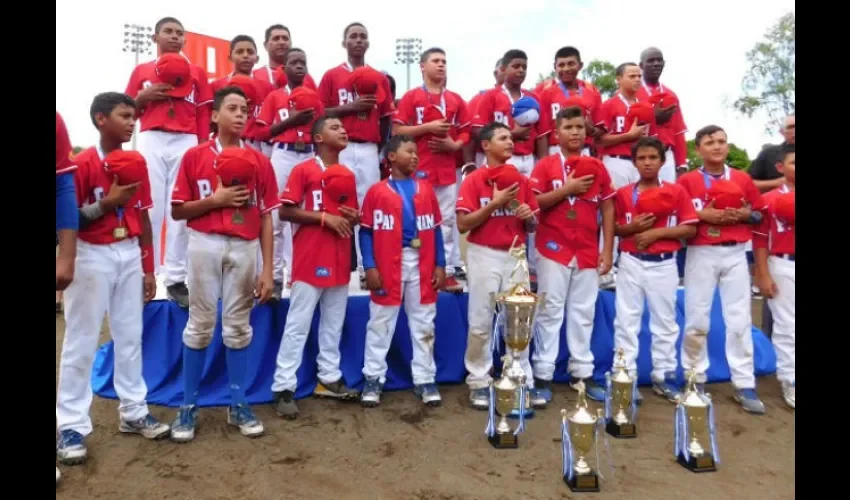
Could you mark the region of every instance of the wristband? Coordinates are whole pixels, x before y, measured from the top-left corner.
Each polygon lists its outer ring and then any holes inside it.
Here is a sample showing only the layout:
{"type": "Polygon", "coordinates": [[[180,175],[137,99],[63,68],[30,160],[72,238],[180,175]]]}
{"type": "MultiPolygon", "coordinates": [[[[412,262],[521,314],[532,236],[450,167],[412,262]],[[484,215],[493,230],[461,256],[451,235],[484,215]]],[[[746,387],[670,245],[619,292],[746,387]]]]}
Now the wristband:
{"type": "Polygon", "coordinates": [[[752,211],[748,221],[750,224],[757,225],[761,223],[763,218],[762,212],[758,211],[752,211]]]}
{"type": "Polygon", "coordinates": [[[141,250],[142,268],[144,273],[146,274],[154,272],[154,256],[153,245],[142,246],[141,250]]]}
{"type": "Polygon", "coordinates": [[[320,223],[320,227],[322,227],[323,228],[325,224],[325,220],[326,212],[322,212],[321,222],[320,223]]]}

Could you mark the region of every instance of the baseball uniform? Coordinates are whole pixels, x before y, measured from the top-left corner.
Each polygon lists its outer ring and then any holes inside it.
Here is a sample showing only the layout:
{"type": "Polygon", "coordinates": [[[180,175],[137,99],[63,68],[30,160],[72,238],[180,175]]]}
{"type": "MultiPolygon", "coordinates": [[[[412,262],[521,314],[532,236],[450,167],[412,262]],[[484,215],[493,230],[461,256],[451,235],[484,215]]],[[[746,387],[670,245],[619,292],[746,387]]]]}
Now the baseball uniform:
{"type": "Polygon", "coordinates": [[[676,103],[677,108],[670,119],[662,124],[657,124],[658,137],[666,147],[665,162],[659,174],[659,179],[666,182],[676,182],[676,167],[681,166],[687,166],[687,148],[685,136],[687,129],[683,116],[678,98],[674,92],[660,83],[653,86],[644,81],[637,93],[637,98],[642,101],[647,101],[654,96],[665,101],[661,106],[669,108],[671,100],[676,103]]]}
{"type": "MultiPolygon", "coordinates": [[[[709,333],[711,308],[716,290],[718,287],[726,330],[726,353],[733,385],[738,389],[751,389],[755,387],[750,296],[750,278],[745,251],[746,243],[752,239],[752,227],[748,224],[742,223],[725,226],[712,226],[700,221],[696,237],[688,241],[684,281],[685,287],[685,314],[686,318],[685,335],[692,338],[683,342],[682,365],[687,369],[693,368],[697,373],[697,381],[704,384],[709,364],[706,337],[709,333]],[[700,345],[699,349],[694,352],[683,348],[687,345],[700,345]]],[[[722,175],[716,177],[707,173],[701,168],[680,176],[677,182],[685,189],[698,214],[709,202],[709,191],[713,184],[721,179],[738,186],[743,193],[744,200],[756,211],[764,210],[764,200],[752,180],[746,173],[730,168],[727,164],[722,175]]]]}
{"type": "MultiPolygon", "coordinates": [[[[268,82],[254,78],[253,81],[255,94],[253,97],[256,101],[249,104],[249,115],[243,131],[243,140],[251,147],[258,151],[265,153],[263,147],[265,139],[263,127],[257,121],[261,111],[261,107],[267,95],[274,90],[273,85],[268,82]]],[[[226,87],[234,75],[233,74],[220,78],[212,82],[211,87],[213,95],[218,91],[226,87]]]]}
{"type": "MultiPolygon", "coordinates": [[[[58,431],[72,430],[85,437],[93,431],[90,413],[92,399],[91,372],[104,316],[108,312],[109,329],[115,344],[114,385],[119,401],[119,415],[122,423],[138,421],[148,416],[147,389],[142,371],[143,262],[139,239],[142,233],[143,211],[149,210],[152,204],[150,183],[144,178],[135,198],[126,207],[103,215],[78,231],[75,277],[64,293],[66,326],[59,369],[56,414],[58,431]]],[[[105,155],[99,146],[87,149],[74,158],[78,167],[75,173],[77,207],[95,203],[105,197],[113,183],[104,166],[105,155]]],[[[145,272],[153,272],[153,263],[148,259],[145,272]]]]}
{"type": "MultiPolygon", "coordinates": [[[[495,121],[503,124],[513,129],[516,125],[512,115],[512,108],[514,101],[506,87],[502,85],[484,93],[476,103],[476,110],[472,120],[472,127],[479,128],[495,121]]],[[[538,122],[530,127],[529,139],[521,141],[514,139],[514,154],[509,163],[515,166],[526,177],[530,176],[535,163],[534,158],[534,147],[537,136],[537,131],[542,120],[538,120],[538,122]]],[[[539,101],[538,96],[527,90],[523,89],[521,92],[522,96],[529,96],[539,101]]]]}
{"type": "MultiPolygon", "coordinates": [[[[546,382],[553,379],[560,342],[560,333],[566,309],[567,322],[566,333],[570,353],[568,371],[575,380],[592,377],[594,358],[591,348],[591,337],[593,328],[598,287],[599,248],[598,243],[600,212],[599,204],[615,195],[610,178],[604,169],[599,168],[593,190],[582,196],[568,197],[548,210],[541,211],[536,237],[536,247],[538,254],[538,293],[545,294],[544,304],[537,316],[538,337],[533,356],[535,377],[546,382]]],[[[538,194],[545,194],[563,186],[571,170],[562,154],[558,153],[540,160],[534,170],[530,179],[531,189],[538,194]]]]}
{"type": "MultiPolygon", "coordinates": [[[[440,203],[442,220],[441,228],[446,256],[447,267],[446,272],[449,277],[454,276],[455,268],[462,267],[459,245],[459,236],[456,232],[455,207],[458,195],[457,180],[457,163],[454,153],[435,153],[430,150],[428,142],[434,138],[431,134],[424,134],[415,138],[417,145],[419,161],[415,177],[419,179],[424,179],[430,182],[440,203]]],[[[415,126],[423,124],[426,108],[434,106],[440,109],[452,127],[449,133],[457,135],[457,140],[468,143],[470,120],[465,101],[455,92],[444,90],[438,95],[430,93],[423,85],[407,92],[399,102],[394,122],[406,126],[415,126]]]]}
{"type": "Polygon", "coordinates": [[[64,120],[58,112],[56,112],[56,174],[59,175],[74,171],[77,167],[72,159],[73,150],[64,120]]]}
{"type": "MultiPolygon", "coordinates": [[[[660,239],[643,249],[638,249],[635,234],[619,240],[620,259],[617,282],[614,348],[615,353],[623,349],[627,369],[632,377],[638,377],[637,362],[639,351],[639,338],[645,302],[649,309],[650,319],[652,371],[651,378],[654,383],[662,384],[667,380],[674,379],[677,366],[676,345],[680,333],[676,317],[677,288],[679,283],[675,257],[682,245],[679,239],[660,239]]],[[[657,215],[653,228],[668,228],[683,224],[698,224],[699,220],[688,193],[679,185],[662,181],[658,185],[666,191],[668,209],[663,210],[665,215],[657,215]]],[[[617,225],[622,226],[629,224],[644,212],[639,201],[640,193],[636,183],[618,189],[614,198],[617,225]]]]}
{"type": "MultiPolygon", "coordinates": [[[[602,159],[610,175],[616,189],[639,181],[639,175],[631,159],[631,148],[634,141],[629,141],[605,147],[602,159]]],[[[618,92],[614,96],[602,103],[593,119],[596,126],[601,127],[609,134],[617,135],[627,133],[631,129],[632,125],[627,118],[632,104],[627,98],[618,92]]],[[[647,135],[656,137],[657,133],[654,121],[649,124],[647,135]]],[[[635,102],[642,102],[636,98],[635,102]]]]}
{"type": "MultiPolygon", "coordinates": [[[[467,103],[467,110],[468,116],[476,117],[479,102],[480,102],[483,95],[487,93],[489,89],[480,91],[471,98],[467,103]]],[[[474,161],[476,168],[486,163],[486,158],[479,141],[475,141],[473,150],[474,152],[474,161]]],[[[458,183],[458,190],[462,181],[460,177],[461,174],[458,172],[457,185],[458,183]]],[[[497,84],[496,88],[498,88],[497,84]]]]}
{"type": "Polygon", "coordinates": [[[431,284],[436,265],[446,266],[443,255],[436,255],[441,214],[438,199],[427,181],[412,179],[398,180],[388,179],[375,185],[367,192],[361,214],[361,238],[370,237],[371,241],[364,246],[364,267],[378,269],[383,289],[371,291],[370,316],[367,327],[363,373],[367,380],[377,380],[381,386],[385,383],[387,368],[386,356],[389,351],[402,302],[407,316],[413,349],[411,368],[414,385],[419,387],[435,383],[436,367],[434,356],[436,302],[437,293],[431,284]],[[366,249],[372,250],[367,256],[366,249]]]}
{"type": "MultiPolygon", "coordinates": [[[[348,295],[352,246],[348,240],[341,238],[329,228],[321,225],[305,225],[293,224],[293,261],[290,305],[277,358],[272,392],[297,391],[297,371],[302,361],[304,347],[311,327],[316,306],[320,307],[318,371],[318,378],[321,384],[330,385],[342,379],[340,350],[339,346],[342,334],[348,295]]],[[[280,197],[283,204],[298,206],[304,210],[315,212],[324,212],[322,175],[326,167],[318,156],[295,166],[280,197]]]]}
{"type": "MultiPolygon", "coordinates": [[[[554,82],[550,85],[543,87],[539,92],[541,113],[538,130],[538,137],[548,137],[549,154],[558,154],[560,147],[556,132],[556,118],[559,111],[566,106],[567,100],[577,96],[584,100],[589,116],[595,116],[602,103],[600,92],[591,83],[576,79],[578,90],[574,92],[569,90],[563,82],[554,82]]],[[[587,136],[585,154],[590,155],[590,148],[593,144],[593,137],[587,136]]]]}
{"type": "MultiPolygon", "coordinates": [[[[278,89],[277,82],[276,73],[283,70],[282,65],[275,68],[265,65],[255,69],[254,70],[252,75],[256,80],[268,83],[272,86],[272,89],[278,89]]],[[[304,77],[302,84],[307,87],[313,90],[318,90],[315,82],[311,75],[308,72],[304,77]]],[[[264,139],[262,145],[263,151],[266,156],[270,158],[273,153],[273,144],[269,141],[264,139]]]]}
{"type": "Polygon", "coordinates": [[[760,224],[754,231],[753,247],[759,249],[766,248],[769,254],[768,261],[768,270],[779,292],[767,301],[772,313],[774,324],[771,338],[776,352],[777,362],[777,377],[784,386],[795,385],[795,252],[796,248],[795,217],[790,220],[782,213],[778,203],[790,202],[791,212],[796,208],[793,193],[786,184],[765,194],[764,199],[766,205],[765,216],[760,224]]]}
{"type": "MultiPolygon", "coordinates": [[[[465,356],[465,365],[469,374],[465,380],[472,391],[486,389],[492,379],[490,373],[493,363],[492,335],[495,311],[490,294],[503,292],[510,287],[510,278],[515,262],[509,251],[516,236],[518,245],[526,243],[526,225],[508,207],[495,210],[485,222],[468,233],[467,259],[471,264],[467,271],[469,296],[468,313],[468,343],[465,356]]],[[[487,205],[493,197],[494,188],[488,179],[489,167],[485,165],[468,175],[462,183],[457,203],[457,212],[472,213],[487,205]]],[[[538,205],[529,184],[523,181],[518,196],[534,211],[538,211],[538,205]]],[[[520,360],[527,377],[528,388],[533,387],[533,375],[528,357],[528,350],[524,350],[520,360]]]]}
{"type": "Polygon", "coordinates": [[[77,230],[79,223],[79,217],[76,200],[76,191],[73,172],[77,168],[72,159],[72,147],[68,133],[62,118],[57,111],[56,116],[56,214],[57,247],[59,243],[58,230],[77,230]]]}
{"type": "MultiPolygon", "coordinates": [[[[171,194],[183,154],[189,149],[208,140],[210,133],[210,114],[213,93],[204,69],[191,64],[192,91],[187,97],[150,102],[136,113],[141,123],[138,135],[138,151],[144,155],[147,162],[154,204],[151,210],[151,221],[153,232],[156,273],[159,273],[161,259],[161,229],[164,221],[166,225],[165,268],[164,284],[168,286],[186,282],[186,250],[188,242],[185,221],[175,221],[171,216],[171,194]]],[[[138,65],[131,74],[125,93],[134,98],[144,89],[159,81],[156,74],[157,62],[153,61],[138,65]]]]}

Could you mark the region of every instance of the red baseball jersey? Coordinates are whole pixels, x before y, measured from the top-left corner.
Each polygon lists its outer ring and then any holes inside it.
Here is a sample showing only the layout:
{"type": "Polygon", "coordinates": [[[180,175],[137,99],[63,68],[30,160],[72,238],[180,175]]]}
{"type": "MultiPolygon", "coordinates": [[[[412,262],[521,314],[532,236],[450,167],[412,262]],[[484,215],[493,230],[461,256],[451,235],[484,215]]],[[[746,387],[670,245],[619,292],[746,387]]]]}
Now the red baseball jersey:
{"type": "MultiPolygon", "coordinates": [[[[713,226],[700,222],[696,236],[687,243],[691,245],[713,245],[732,242],[744,243],[752,239],[752,228],[750,224],[742,223],[726,226],[713,226]]],[[[716,178],[706,173],[700,168],[687,173],[678,178],[677,183],[685,189],[696,211],[700,213],[708,202],[708,190],[716,178]]],[[[744,192],[745,200],[752,210],[764,210],[765,204],[763,197],[751,178],[747,173],[725,166],[725,172],[719,177],[737,184],[744,192]]]]}
{"type": "MultiPolygon", "coordinates": [[[[468,116],[473,117],[477,115],[478,104],[483,96],[488,90],[483,90],[474,95],[467,103],[467,112],[468,116]]],[[[474,141],[474,146],[473,153],[483,152],[480,145],[480,141],[474,141]]]]}
{"type": "Polygon", "coordinates": [[[772,190],[763,196],[766,207],[762,221],[757,228],[753,229],[753,248],[768,248],[770,255],[779,255],[783,254],[794,255],[796,246],[795,224],[790,224],[778,218],[774,209],[776,199],[790,190],[787,185],[772,190]]]}
{"type": "MultiPolygon", "coordinates": [[[[266,129],[289,118],[289,112],[290,108],[289,101],[290,88],[288,86],[283,88],[277,89],[269,93],[262,105],[257,123],[266,129]]],[[[312,144],[312,136],[310,133],[312,126],[316,119],[324,114],[324,106],[320,104],[319,108],[314,114],[315,119],[306,125],[288,129],[277,136],[269,139],[270,142],[277,143],[294,143],[301,141],[307,144],[312,144]]]]}
{"type": "MultiPolygon", "coordinates": [[[[365,196],[361,213],[361,226],[372,230],[374,258],[382,280],[383,290],[371,291],[371,300],[379,305],[399,306],[402,302],[402,281],[401,277],[402,257],[402,240],[403,202],[399,194],[384,180],[370,188],[365,196]]],[[[421,243],[419,250],[420,292],[420,304],[434,304],[437,299],[437,292],[432,288],[431,280],[436,266],[435,231],[440,230],[441,216],[439,203],[433,190],[427,181],[417,180],[413,203],[418,233],[421,243]]]]}
{"type": "MultiPolygon", "coordinates": [[[[627,123],[627,115],[631,105],[625,97],[618,93],[601,104],[593,118],[594,124],[605,129],[607,133],[618,135],[626,133],[631,129],[633,123],[627,123]]],[[[604,148],[604,155],[631,157],[631,146],[636,141],[629,141],[612,146],[608,146],[604,148]]],[[[650,125],[647,132],[647,136],[656,136],[657,132],[654,121],[650,125]]]]}
{"type": "MultiPolygon", "coordinates": [[[[212,88],[206,75],[206,71],[198,66],[191,64],[191,72],[193,83],[193,90],[185,99],[176,99],[170,98],[166,100],[149,102],[145,107],[136,113],[141,123],[139,131],[157,130],[175,133],[197,134],[200,142],[208,141],[210,130],[210,111],[213,98],[212,88]]],[[[131,74],[125,93],[135,99],[142,90],[152,85],[156,80],[156,61],[151,61],[137,66],[131,74]]]]}
{"type": "MultiPolygon", "coordinates": [[[[115,229],[121,227],[125,228],[127,238],[139,237],[142,233],[142,211],[150,209],[153,205],[149,180],[145,177],[139,188],[139,202],[134,206],[106,213],[101,217],[93,221],[87,226],[79,229],[78,234],[79,239],[91,244],[107,245],[120,241],[114,234],[115,229]]],[[[75,178],[78,207],[91,204],[103,199],[109,191],[113,183],[112,177],[107,175],[103,160],[105,156],[97,147],[91,147],[74,157],[78,167],[75,173],[75,178]]]]}
{"type": "Polygon", "coordinates": [[[666,146],[673,148],[676,166],[687,164],[687,148],[684,134],[688,131],[685,123],[681,109],[681,105],[675,93],[670,89],[659,83],[653,86],[643,81],[641,88],[638,90],[637,97],[640,100],[649,100],[650,96],[661,93],[665,93],[675,97],[677,104],[677,108],[674,112],[670,120],[664,123],[656,125],[659,140],[666,146]]]}
{"type": "MultiPolygon", "coordinates": [[[[503,85],[485,92],[476,103],[476,110],[473,116],[472,127],[481,127],[494,121],[501,123],[513,129],[516,124],[512,116],[513,99],[503,85]]],[[[518,156],[533,154],[535,150],[535,143],[537,136],[537,130],[543,120],[538,120],[530,129],[529,139],[522,141],[514,141],[514,154],[518,156]]],[[[540,102],[538,96],[531,91],[522,89],[522,96],[529,96],[540,102]]]]}
{"type": "MultiPolygon", "coordinates": [[[[592,199],[569,197],[551,208],[540,213],[535,242],[536,250],[547,258],[567,267],[575,257],[579,269],[589,269],[598,267],[599,255],[599,205],[602,201],[612,198],[615,194],[612,182],[606,169],[599,169],[600,194],[592,199]]],[[[542,158],[535,167],[529,179],[532,191],[538,194],[544,194],[559,188],[565,183],[570,170],[559,153],[542,158]]]]}
{"type": "MultiPolygon", "coordinates": [[[[351,254],[352,246],[350,238],[341,238],[330,228],[315,224],[303,225],[293,224],[293,259],[292,282],[301,281],[318,288],[326,288],[347,285],[350,280],[351,254]]],[[[322,199],[322,178],[323,166],[314,158],[294,166],[280,199],[284,204],[295,205],[307,211],[320,212],[325,211],[322,199]]]]}
{"type": "MultiPolygon", "coordinates": [[[[394,111],[394,104],[388,78],[384,77],[382,81],[386,98],[378,104],[362,119],[356,114],[343,116],[341,120],[350,140],[378,144],[382,139],[380,132],[380,119],[392,115],[394,111]]],[[[353,69],[349,63],[346,62],[327,71],[319,83],[318,94],[325,108],[333,108],[356,101],[358,97],[353,88],[348,82],[349,76],[353,69]]]]}
{"type": "MultiPolygon", "coordinates": [[[[510,208],[505,207],[494,211],[484,223],[469,232],[466,241],[499,250],[509,251],[515,237],[518,237],[517,244],[524,244],[526,240],[526,230],[525,223],[518,218],[510,208]]],[[[462,183],[458,196],[456,207],[457,212],[472,213],[487,205],[493,197],[494,187],[487,179],[487,166],[482,166],[467,176],[462,183]]],[[[523,180],[520,188],[528,206],[535,212],[539,209],[536,199],[528,182],[523,180]]]]}
{"type": "Polygon", "coordinates": [[[73,153],[73,149],[70,140],[64,121],[58,112],[56,114],[56,174],[58,175],[73,171],[76,167],[71,158],[73,153]]]}
{"type": "MultiPolygon", "coordinates": [[[[575,94],[561,82],[555,82],[545,87],[539,92],[541,113],[537,132],[539,136],[548,135],[548,142],[551,147],[559,144],[555,131],[556,126],[555,119],[558,113],[566,104],[567,98],[578,96],[584,99],[588,107],[588,113],[590,117],[594,117],[602,104],[601,94],[592,84],[581,80],[577,80],[578,90],[575,94]]],[[[587,137],[586,142],[590,146],[593,142],[592,137],[587,137]]]]}
{"type": "MultiPolygon", "coordinates": [[[[250,240],[260,238],[262,216],[281,206],[277,194],[277,183],[273,169],[268,159],[261,153],[246,147],[255,157],[258,166],[254,183],[254,190],[245,206],[238,208],[223,208],[210,211],[198,217],[187,221],[187,227],[197,231],[212,234],[218,234],[250,240]],[[237,224],[233,222],[233,217],[237,210],[242,215],[243,223],[237,224]]],[[[188,150],[183,157],[172,193],[172,205],[201,200],[213,195],[217,187],[217,175],[213,164],[221,149],[217,140],[203,143],[188,150]]]]}
{"type": "MultiPolygon", "coordinates": [[[[396,111],[394,122],[402,125],[411,126],[422,125],[425,109],[429,106],[434,105],[444,110],[448,121],[452,126],[448,135],[465,143],[469,140],[470,117],[464,100],[454,92],[447,90],[438,95],[427,91],[423,86],[411,90],[404,94],[396,111]]],[[[419,160],[416,177],[420,179],[428,179],[434,186],[445,186],[457,183],[456,174],[457,165],[455,153],[436,153],[431,151],[428,146],[428,142],[434,137],[429,134],[416,137],[419,160]]]]}
{"type": "MultiPolygon", "coordinates": [[[[257,136],[261,134],[262,129],[256,122],[258,116],[260,115],[261,107],[267,95],[274,90],[273,86],[269,83],[255,78],[254,82],[257,94],[257,102],[251,103],[249,111],[249,116],[243,134],[243,138],[252,140],[257,139],[263,139],[257,136]]],[[[213,95],[218,91],[227,86],[233,74],[213,81],[211,85],[213,95]]]]}
{"type": "MultiPolygon", "coordinates": [[[[265,65],[253,70],[252,76],[257,80],[269,83],[273,89],[276,88],[275,83],[274,72],[276,68],[273,68],[267,65],[265,65]]],[[[308,72],[304,77],[302,84],[307,87],[313,90],[317,90],[316,83],[308,72]]]]}
{"type": "MultiPolygon", "coordinates": [[[[676,208],[668,217],[662,220],[657,220],[652,228],[659,228],[674,227],[681,224],[698,224],[699,220],[694,207],[687,192],[679,185],[662,182],[658,185],[666,184],[675,191],[676,199],[676,208]]],[[[638,194],[637,183],[633,183],[617,190],[614,200],[617,225],[625,225],[630,223],[639,215],[635,211],[635,206],[638,194]]],[[[621,252],[652,254],[658,254],[675,252],[682,248],[680,240],[676,239],[662,239],[658,240],[643,250],[638,250],[634,234],[628,237],[619,239],[619,248],[621,252]]]]}

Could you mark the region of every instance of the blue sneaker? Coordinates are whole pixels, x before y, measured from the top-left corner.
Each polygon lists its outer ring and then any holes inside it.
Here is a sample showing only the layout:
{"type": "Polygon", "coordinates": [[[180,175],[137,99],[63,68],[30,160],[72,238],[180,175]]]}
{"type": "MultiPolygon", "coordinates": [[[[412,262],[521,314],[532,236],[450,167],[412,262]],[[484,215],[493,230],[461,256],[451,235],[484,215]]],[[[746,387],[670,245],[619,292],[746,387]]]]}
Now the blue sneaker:
{"type": "Polygon", "coordinates": [[[570,383],[571,388],[576,390],[576,385],[579,380],[583,381],[585,386],[586,396],[590,399],[599,402],[605,402],[606,392],[604,388],[595,382],[592,378],[588,377],[589,378],[580,379],[574,378],[570,383]]]}
{"type": "Polygon", "coordinates": [[[171,426],[170,437],[172,441],[179,443],[185,443],[193,440],[195,435],[195,430],[197,423],[197,407],[193,405],[181,406],[175,419],[171,426]]]}
{"type": "Polygon", "coordinates": [[[378,378],[366,378],[363,390],[360,397],[362,407],[371,408],[377,407],[380,403],[382,388],[382,384],[380,383],[378,378]]]}
{"type": "Polygon", "coordinates": [[[489,409],[489,388],[471,389],[469,396],[469,401],[472,408],[485,411],[489,409]]]}
{"type": "Polygon", "coordinates": [[[82,435],[74,430],[67,429],[60,432],[57,443],[57,457],[60,462],[65,465],[77,465],[83,463],[87,457],[87,448],[84,443],[84,439],[82,435]]]}
{"type": "Polygon", "coordinates": [[[676,403],[677,399],[681,397],[681,393],[676,384],[667,379],[660,382],[653,380],[652,391],[656,394],[667,399],[669,402],[676,403]]]}
{"type": "Polygon", "coordinates": [[[765,407],[763,403],[759,398],[755,390],[756,389],[736,389],[733,396],[734,400],[740,404],[745,411],[755,414],[765,414],[765,407]]]}
{"type": "Polygon", "coordinates": [[[414,392],[423,402],[425,404],[430,407],[436,407],[441,405],[441,396],[435,383],[429,383],[427,384],[420,384],[415,387],[414,392]]]}
{"type": "Polygon", "coordinates": [[[246,404],[240,404],[229,408],[227,416],[227,422],[228,424],[239,428],[241,434],[250,438],[256,438],[264,435],[264,426],[256,416],[251,407],[246,404]]]}
{"type": "Polygon", "coordinates": [[[134,434],[139,434],[147,439],[156,440],[166,437],[170,431],[170,427],[166,424],[159,422],[149,414],[144,417],[135,421],[121,421],[119,427],[119,431],[123,433],[134,434]]]}
{"type": "Polygon", "coordinates": [[[544,409],[551,402],[553,395],[551,381],[547,381],[535,378],[535,388],[529,390],[530,394],[530,400],[532,408],[539,409],[544,409]]]}

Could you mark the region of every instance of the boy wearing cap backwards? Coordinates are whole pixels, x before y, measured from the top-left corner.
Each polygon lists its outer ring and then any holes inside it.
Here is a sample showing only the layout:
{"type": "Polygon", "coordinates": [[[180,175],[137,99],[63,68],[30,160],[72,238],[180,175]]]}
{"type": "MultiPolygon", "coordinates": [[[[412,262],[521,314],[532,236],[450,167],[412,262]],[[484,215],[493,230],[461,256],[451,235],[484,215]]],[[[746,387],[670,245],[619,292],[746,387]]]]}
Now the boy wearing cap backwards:
{"type": "Polygon", "coordinates": [[[212,118],[218,129],[218,137],[188,150],[183,158],[172,196],[174,218],[188,221],[189,235],[188,253],[192,264],[189,269],[189,318],[183,333],[183,363],[184,399],[171,430],[171,440],[182,443],[194,440],[197,423],[197,402],[207,350],[216,324],[217,302],[221,299],[222,337],[226,350],[226,362],[232,399],[227,415],[228,424],[238,427],[242,435],[252,438],[261,436],[265,430],[248,404],[246,396],[247,350],[254,334],[249,319],[256,295],[261,303],[269,299],[272,288],[271,266],[272,250],[272,233],[271,212],[279,205],[274,174],[268,161],[260,152],[245,146],[241,139],[248,116],[248,103],[242,91],[235,87],[226,87],[215,94],[212,118]],[[262,274],[256,276],[258,247],[262,255],[262,274]]]}
{"type": "MultiPolygon", "coordinates": [[[[456,215],[460,233],[468,233],[467,260],[476,264],[468,269],[469,302],[468,313],[469,328],[465,364],[469,374],[466,381],[470,389],[469,402],[474,409],[485,410],[489,407],[489,384],[492,379],[490,373],[493,362],[492,334],[494,309],[490,294],[502,292],[511,286],[510,277],[516,261],[509,251],[515,241],[517,246],[526,243],[526,235],[538,206],[527,181],[512,165],[504,165],[513,155],[513,143],[510,127],[494,121],[479,130],[479,138],[487,159],[486,164],[468,175],[463,181],[458,198],[456,215]]],[[[528,387],[534,387],[528,356],[521,360],[528,377],[528,387]]]]}
{"type": "Polygon", "coordinates": [[[558,111],[555,132],[560,144],[559,152],[544,158],[537,164],[529,181],[541,211],[536,237],[538,257],[538,292],[545,295],[544,304],[537,316],[538,339],[533,356],[534,366],[534,388],[530,395],[532,407],[544,408],[552,399],[552,383],[560,342],[560,334],[566,307],[567,321],[566,334],[570,357],[568,367],[574,389],[579,381],[584,382],[588,397],[598,401],[603,401],[604,391],[593,379],[594,357],[590,347],[598,289],[598,275],[611,269],[612,263],[614,212],[612,199],[614,192],[610,178],[598,159],[582,156],[586,135],[585,115],[580,107],[568,107],[558,111]],[[600,211],[602,218],[603,249],[600,253],[598,242],[600,211]]]}
{"type": "Polygon", "coordinates": [[[715,293],[718,287],[726,331],[726,355],[735,391],[734,398],[748,412],[760,414],[766,411],[755,390],[750,292],[750,279],[745,245],[752,239],[752,229],[762,222],[765,202],[750,176],[725,164],[729,149],[725,131],[716,125],[702,127],[695,135],[695,144],[704,166],[681,176],[677,181],[688,193],[700,219],[695,237],[689,240],[685,268],[685,339],[682,344],[682,366],[697,371],[697,382],[704,385],[709,364],[707,348],[711,308],[715,293]]]}
{"type": "MultiPolygon", "coordinates": [[[[696,235],[696,226],[699,220],[687,192],[679,185],[660,180],[659,175],[665,160],[665,146],[658,138],[642,137],[632,147],[632,158],[641,180],[619,189],[614,200],[617,216],[616,234],[620,239],[620,255],[616,299],[614,351],[623,349],[628,371],[632,377],[638,377],[637,360],[639,352],[639,338],[645,301],[650,313],[652,368],[652,391],[674,403],[679,392],[676,383],[677,358],[675,345],[680,332],[676,318],[677,289],[679,281],[675,255],[681,249],[681,239],[689,239],[696,235]]],[[[638,391],[638,400],[643,399],[638,391]]]]}
{"type": "Polygon", "coordinates": [[[409,324],[413,347],[412,372],[416,395],[428,406],[440,406],[441,397],[435,382],[436,368],[434,357],[434,321],[436,313],[437,292],[445,278],[445,256],[442,246],[442,232],[438,229],[441,219],[439,203],[429,183],[413,177],[418,161],[416,142],[409,136],[397,135],[392,137],[387,147],[387,154],[392,170],[390,178],[372,187],[367,194],[362,211],[360,238],[368,287],[371,291],[370,318],[367,327],[365,356],[363,374],[366,379],[360,403],[367,408],[379,405],[387,368],[386,358],[396,327],[400,307],[403,301],[409,324]]]}
{"type": "Polygon", "coordinates": [[[785,176],[785,184],[765,194],[766,214],[758,228],[754,230],[755,278],[759,288],[768,300],[768,304],[773,315],[774,324],[771,338],[775,348],[777,357],[777,375],[782,387],[783,398],[789,407],[795,408],[795,205],[795,153],[793,145],[788,145],[784,151],[782,163],[778,164],[777,169],[785,176]]]}
{"type": "Polygon", "coordinates": [[[347,134],[338,118],[322,116],[314,122],[311,134],[318,153],[315,157],[296,166],[290,175],[285,189],[281,195],[280,218],[293,224],[293,282],[290,294],[290,305],[278,354],[272,390],[277,400],[277,413],[285,419],[296,419],[299,413],[294,397],[298,384],[297,373],[302,361],[304,348],[311,326],[316,306],[320,307],[318,371],[318,383],[313,394],[317,396],[348,400],[356,399],[358,393],[345,385],[340,366],[341,359],[339,346],[344,322],[350,276],[353,227],[359,220],[355,178],[353,174],[339,163],[341,151],[349,144],[347,134]]]}
{"type": "MultiPolygon", "coordinates": [[[[271,92],[264,101],[260,115],[257,121],[263,128],[266,135],[274,146],[271,159],[278,185],[278,193],[283,192],[292,169],[298,164],[308,160],[314,156],[315,150],[310,132],[312,124],[317,117],[323,114],[324,108],[317,93],[304,85],[304,79],[307,74],[306,53],[298,48],[290,48],[287,53],[284,69],[288,79],[288,84],[271,92]]],[[[272,298],[279,301],[284,286],[289,287],[292,269],[292,233],[290,224],[276,217],[274,221],[274,233],[275,247],[273,275],[275,286],[272,298]]]]}
{"type": "Polygon", "coordinates": [[[185,222],[171,218],[171,192],[183,155],[188,149],[208,140],[210,133],[210,105],[214,97],[204,69],[190,63],[181,53],[184,43],[185,32],[182,23],[172,17],[166,17],[156,23],[153,38],[160,56],[157,60],[138,65],[131,74],[125,93],[136,100],[137,115],[141,123],[138,139],[138,149],[145,157],[148,167],[154,205],[151,211],[155,273],[160,275],[161,231],[164,220],[166,224],[165,272],[163,279],[169,297],[183,307],[188,307],[188,291],[186,285],[186,259],[187,235],[185,222]]]}
{"type": "Polygon", "coordinates": [[[138,152],[122,151],[122,145],[132,137],[135,121],[135,103],[126,95],[115,93],[97,94],[91,106],[90,116],[100,135],[100,143],[75,157],[76,196],[80,213],[81,225],[78,235],[74,280],[65,292],[66,331],[60,361],[56,414],[58,431],[57,458],[65,465],[80,464],[88,457],[84,440],[93,430],[89,412],[92,400],[91,371],[104,315],[107,311],[110,331],[115,343],[115,389],[119,399],[120,432],[138,434],[152,440],[167,436],[170,427],[151,417],[146,401],[147,389],[142,372],[142,305],[155,294],[151,227],[148,214],[151,204],[150,188],[144,159],[138,152]],[[116,185],[126,187],[124,196],[113,195],[116,185]]]}

